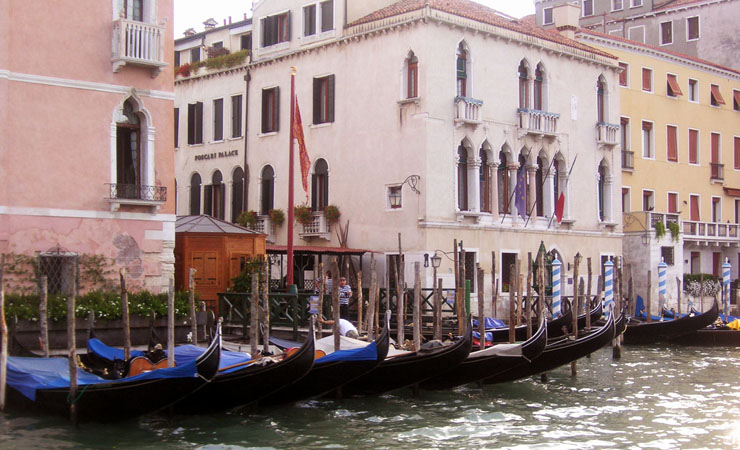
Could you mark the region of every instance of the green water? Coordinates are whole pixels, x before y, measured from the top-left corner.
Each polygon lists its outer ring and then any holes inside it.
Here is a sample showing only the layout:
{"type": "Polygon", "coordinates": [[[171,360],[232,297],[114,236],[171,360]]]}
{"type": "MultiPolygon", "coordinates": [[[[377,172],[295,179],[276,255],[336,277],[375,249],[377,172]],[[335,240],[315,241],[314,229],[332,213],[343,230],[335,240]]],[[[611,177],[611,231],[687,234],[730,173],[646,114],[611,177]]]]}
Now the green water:
{"type": "Polygon", "coordinates": [[[550,372],[548,383],[539,382],[539,377],[501,385],[480,387],[472,385],[445,392],[421,392],[417,398],[409,392],[397,392],[377,398],[341,400],[312,400],[288,406],[201,416],[148,416],[128,422],[110,425],[83,424],[75,430],[62,419],[22,416],[10,413],[0,417],[0,448],[116,447],[121,448],[432,448],[589,449],[595,448],[708,449],[740,448],[740,349],[720,348],[624,347],[622,360],[613,360],[611,349],[603,349],[588,359],[578,360],[578,377],[571,377],[569,366],[550,372]]]}

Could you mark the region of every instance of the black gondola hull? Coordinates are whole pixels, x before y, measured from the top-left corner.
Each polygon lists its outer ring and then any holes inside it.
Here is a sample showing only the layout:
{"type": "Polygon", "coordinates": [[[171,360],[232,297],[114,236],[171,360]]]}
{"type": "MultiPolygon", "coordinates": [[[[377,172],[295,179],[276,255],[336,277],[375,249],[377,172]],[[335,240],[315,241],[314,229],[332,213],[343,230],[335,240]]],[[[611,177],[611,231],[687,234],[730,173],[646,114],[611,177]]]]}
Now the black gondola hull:
{"type": "Polygon", "coordinates": [[[649,322],[642,322],[630,321],[624,333],[624,344],[652,344],[658,342],[666,342],[691,333],[704,328],[713,323],[717,319],[719,312],[717,301],[715,300],[711,309],[701,314],[693,316],[685,316],[678,319],[649,322]]]}

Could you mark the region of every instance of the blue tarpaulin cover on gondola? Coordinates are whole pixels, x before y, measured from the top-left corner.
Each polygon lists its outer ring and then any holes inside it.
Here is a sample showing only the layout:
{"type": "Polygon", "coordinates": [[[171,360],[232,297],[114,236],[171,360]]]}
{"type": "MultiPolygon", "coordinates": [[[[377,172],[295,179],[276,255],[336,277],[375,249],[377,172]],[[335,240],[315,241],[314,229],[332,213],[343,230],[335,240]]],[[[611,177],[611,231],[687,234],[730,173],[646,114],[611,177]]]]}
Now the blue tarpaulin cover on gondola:
{"type": "MultiPolygon", "coordinates": [[[[88,350],[93,353],[108,360],[120,359],[124,360],[124,354],[123,350],[115,347],[111,347],[96,338],[88,339],[88,350]]],[[[204,348],[192,345],[175,346],[175,361],[176,365],[180,365],[190,363],[200,356],[206,349],[204,348]]],[[[246,353],[226,351],[222,349],[219,366],[219,369],[232,366],[237,364],[241,364],[251,360],[250,355],[246,353]]],[[[145,352],[136,350],[131,350],[131,357],[140,356],[146,356],[145,352]]],[[[244,368],[246,364],[223,371],[222,373],[227,373],[244,368]]]]}
{"type": "MultiPolygon", "coordinates": [[[[7,367],[7,384],[35,402],[37,390],[42,389],[65,388],[69,387],[69,363],[67,358],[43,358],[9,357],[7,367]]],[[[78,386],[108,383],[113,384],[132,381],[168,378],[186,378],[198,376],[197,367],[194,359],[192,362],[175,367],[155,370],[131,377],[118,380],[107,380],[81,369],[77,370],[78,386]]]]}
{"type": "MultiPolygon", "coordinates": [[[[492,342],[493,340],[493,336],[491,332],[486,332],[485,335],[485,340],[488,342],[492,342]]],[[[480,341],[480,333],[477,331],[473,331],[473,338],[479,341],[480,341]]]]}
{"type": "Polygon", "coordinates": [[[376,342],[374,341],[364,347],[355,349],[340,350],[333,352],[316,360],[316,364],[323,364],[336,361],[357,361],[374,360],[378,359],[376,342]]]}
{"type": "MultiPolygon", "coordinates": [[[[485,329],[505,328],[507,326],[501,319],[487,317],[484,319],[485,329]]],[[[478,320],[474,318],[473,323],[473,328],[478,327],[478,320]]]]}

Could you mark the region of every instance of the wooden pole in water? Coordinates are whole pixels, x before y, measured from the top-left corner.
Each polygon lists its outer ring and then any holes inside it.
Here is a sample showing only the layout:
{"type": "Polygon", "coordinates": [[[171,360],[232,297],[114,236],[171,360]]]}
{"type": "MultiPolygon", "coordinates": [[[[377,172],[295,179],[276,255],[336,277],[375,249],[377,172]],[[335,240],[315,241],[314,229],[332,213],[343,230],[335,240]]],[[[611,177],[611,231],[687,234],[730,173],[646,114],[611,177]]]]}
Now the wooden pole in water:
{"type": "Polygon", "coordinates": [[[484,294],[484,271],[478,263],[477,270],[478,298],[478,319],[480,339],[479,345],[479,349],[482,350],[485,348],[485,329],[484,294]]]}
{"type": "MultiPolygon", "coordinates": [[[[323,303],[324,295],[327,289],[327,279],[325,275],[323,262],[318,264],[319,270],[319,277],[316,279],[320,280],[320,285],[318,291],[318,317],[323,320],[323,303]]],[[[317,337],[320,339],[323,337],[323,324],[319,323],[317,327],[318,329],[317,337]]]]}
{"type": "Polygon", "coordinates": [[[76,267],[72,265],[71,288],[68,298],[67,305],[67,333],[69,376],[69,389],[70,419],[73,424],[77,425],[77,411],[76,407],[77,395],[77,384],[78,380],[76,354],[76,335],[75,312],[76,273],[76,267]]]}
{"type": "Polygon", "coordinates": [[[195,280],[196,268],[190,268],[188,272],[189,276],[188,282],[189,298],[191,327],[192,341],[195,346],[198,342],[197,316],[197,312],[195,306],[195,280]]]}
{"type": "Polygon", "coordinates": [[[362,272],[358,270],[357,275],[357,322],[358,334],[361,334],[363,329],[363,318],[364,300],[362,288],[362,272]]]}
{"type": "MultiPolygon", "coordinates": [[[[622,274],[620,257],[615,257],[616,277],[616,282],[613,283],[614,289],[615,307],[613,311],[615,321],[621,311],[621,306],[622,302],[621,299],[622,295],[621,274],[622,274]]],[[[613,359],[620,359],[622,351],[620,336],[616,336],[613,342],[613,359]]]]}
{"type": "Polygon", "coordinates": [[[635,316],[635,302],[633,297],[634,289],[632,273],[632,268],[630,264],[630,278],[628,284],[628,297],[627,295],[629,305],[628,312],[629,316],[635,316]]]}
{"type": "Polygon", "coordinates": [[[532,285],[533,277],[532,268],[533,266],[532,253],[528,251],[527,278],[527,283],[526,287],[527,291],[527,294],[525,302],[525,316],[526,324],[527,340],[532,336],[532,323],[531,319],[532,315],[531,313],[532,305],[532,285]]]}
{"type": "Polygon", "coordinates": [[[264,255],[262,267],[262,288],[261,290],[263,298],[263,302],[262,303],[264,311],[264,329],[263,354],[269,353],[271,320],[269,289],[269,260],[267,255],[264,255]]]}
{"type": "Polygon", "coordinates": [[[432,285],[433,291],[432,295],[433,313],[433,339],[441,339],[441,304],[439,296],[440,292],[437,288],[437,267],[435,267],[433,262],[433,276],[432,285]]]}
{"type": "Polygon", "coordinates": [[[434,339],[441,340],[442,338],[442,312],[441,308],[442,302],[441,294],[443,285],[442,279],[440,278],[436,280],[437,285],[436,288],[436,293],[435,306],[437,313],[437,318],[435,322],[435,330],[434,339]]]}
{"type": "Polygon", "coordinates": [[[398,345],[404,345],[405,337],[405,324],[404,320],[405,312],[404,278],[403,276],[405,269],[401,244],[401,234],[398,232],[398,242],[399,246],[398,263],[396,273],[397,309],[396,313],[397,315],[397,341],[398,345]]]}
{"type": "Polygon", "coordinates": [[[120,279],[121,293],[122,320],[123,322],[123,336],[124,358],[127,362],[130,358],[131,345],[130,324],[129,309],[125,276],[125,268],[121,268],[119,272],[120,279]]]}
{"type": "Polygon", "coordinates": [[[516,261],[518,258],[516,255],[514,263],[510,268],[510,274],[509,297],[509,342],[512,343],[516,342],[515,331],[516,320],[515,315],[515,301],[516,303],[515,294],[516,284],[514,280],[516,279],[516,261]]]}
{"type": "Polygon", "coordinates": [[[249,340],[250,344],[250,357],[255,358],[259,348],[258,327],[258,318],[259,294],[258,273],[254,272],[251,275],[251,285],[250,318],[249,340]]]}
{"type": "Polygon", "coordinates": [[[174,278],[169,278],[168,301],[168,330],[167,334],[168,356],[168,367],[175,367],[175,359],[174,355],[175,341],[175,310],[174,301],[175,297],[174,278]]]}
{"type": "Polygon", "coordinates": [[[647,282],[646,305],[647,322],[650,323],[652,322],[651,313],[651,302],[652,280],[651,282],[652,275],[652,271],[648,270],[647,282]]]}
{"type": "Polygon", "coordinates": [[[538,259],[539,267],[539,280],[540,292],[538,296],[538,306],[537,323],[539,327],[544,313],[545,303],[546,288],[545,287],[546,283],[545,278],[545,266],[544,255],[540,255],[538,259]]]}
{"type": "Polygon", "coordinates": [[[584,309],[586,316],[586,329],[590,331],[591,325],[590,314],[589,314],[591,307],[592,302],[591,299],[592,277],[593,276],[592,269],[592,261],[591,257],[587,257],[587,287],[585,299],[584,304],[584,309]]]}
{"type": "Polygon", "coordinates": [[[495,251],[491,251],[491,258],[492,263],[491,268],[491,282],[492,294],[491,299],[492,303],[491,308],[491,317],[497,317],[497,289],[496,280],[497,282],[496,273],[496,262],[495,251]]]}
{"type": "Polygon", "coordinates": [[[6,402],[7,361],[8,355],[8,329],[5,317],[5,301],[3,277],[4,277],[5,254],[0,255],[0,411],[4,411],[6,402]]]}
{"type": "MultiPolygon", "coordinates": [[[[573,289],[574,293],[571,305],[573,319],[572,326],[572,336],[577,340],[578,332],[577,320],[578,316],[578,306],[580,294],[579,289],[579,266],[581,258],[580,253],[577,253],[574,258],[573,279],[573,289]]],[[[573,361],[571,364],[571,376],[577,376],[577,361],[573,361]]]]}
{"type": "Polygon", "coordinates": [[[700,273],[700,291],[699,289],[700,295],[700,312],[704,312],[704,277],[703,273],[700,273]]]}
{"type": "Polygon", "coordinates": [[[516,323],[518,327],[521,323],[523,312],[523,305],[524,283],[524,275],[521,271],[521,260],[517,259],[517,310],[516,323]]]}
{"type": "Polygon", "coordinates": [[[677,312],[679,318],[681,315],[681,287],[682,283],[680,278],[676,276],[677,292],[677,312]]]}
{"type": "MultiPolygon", "coordinates": [[[[334,323],[333,327],[333,332],[334,350],[336,351],[340,350],[340,330],[339,326],[340,314],[339,289],[339,280],[337,277],[336,282],[332,282],[332,290],[331,294],[332,298],[332,319],[334,323]]],[[[336,256],[332,256],[331,261],[331,270],[333,274],[338,274],[338,270],[339,270],[336,256]]]]}
{"type": "Polygon", "coordinates": [[[413,333],[414,351],[419,351],[421,344],[421,290],[422,282],[421,284],[420,263],[415,261],[414,266],[415,275],[414,286],[413,316],[413,333]]]}
{"type": "Polygon", "coordinates": [[[455,301],[454,305],[455,311],[455,315],[459,322],[460,318],[460,313],[459,313],[462,300],[461,289],[461,278],[459,270],[460,269],[459,262],[459,251],[458,246],[457,239],[453,239],[453,259],[454,273],[455,301]]]}
{"type": "Polygon", "coordinates": [[[39,314],[41,338],[41,348],[44,357],[49,358],[49,346],[48,323],[48,318],[47,314],[48,308],[48,279],[46,275],[42,275],[41,278],[41,295],[39,309],[39,314]]]}
{"type": "Polygon", "coordinates": [[[464,322],[466,319],[465,305],[467,292],[466,291],[466,269],[465,265],[466,257],[466,251],[461,248],[460,269],[460,284],[459,296],[460,300],[457,305],[458,319],[458,334],[462,335],[464,331],[464,322]]]}
{"type": "Polygon", "coordinates": [[[371,263],[370,267],[371,277],[371,281],[369,291],[369,295],[367,315],[366,319],[368,323],[366,327],[368,335],[368,340],[371,341],[374,339],[374,326],[375,312],[377,297],[377,284],[378,282],[376,270],[376,261],[373,254],[371,254],[371,263]]]}

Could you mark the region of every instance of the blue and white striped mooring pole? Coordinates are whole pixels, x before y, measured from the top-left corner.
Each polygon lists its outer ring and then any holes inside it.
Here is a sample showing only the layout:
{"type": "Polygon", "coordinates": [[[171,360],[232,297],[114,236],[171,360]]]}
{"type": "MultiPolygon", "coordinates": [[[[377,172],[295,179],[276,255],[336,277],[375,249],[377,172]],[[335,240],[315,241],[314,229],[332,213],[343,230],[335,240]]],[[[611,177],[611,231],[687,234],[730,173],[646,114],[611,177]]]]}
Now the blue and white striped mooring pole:
{"type": "Polygon", "coordinates": [[[604,263],[605,269],[604,289],[605,293],[605,302],[604,307],[611,315],[614,305],[613,275],[614,264],[610,259],[604,263]]]}
{"type": "Polygon", "coordinates": [[[556,257],[552,263],[552,314],[554,318],[561,315],[561,270],[562,264],[556,257]]]}
{"type": "Polygon", "coordinates": [[[727,321],[727,317],[729,314],[730,292],[730,287],[731,265],[728,257],[725,262],[722,266],[723,284],[723,312],[725,316],[725,321],[727,321]]]}
{"type": "Polygon", "coordinates": [[[666,279],[667,265],[664,260],[664,258],[661,258],[661,261],[658,265],[658,282],[659,304],[660,315],[662,318],[665,304],[666,292],[666,279]]]}

